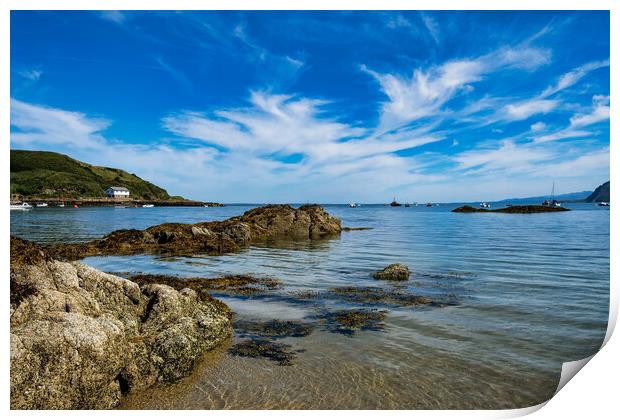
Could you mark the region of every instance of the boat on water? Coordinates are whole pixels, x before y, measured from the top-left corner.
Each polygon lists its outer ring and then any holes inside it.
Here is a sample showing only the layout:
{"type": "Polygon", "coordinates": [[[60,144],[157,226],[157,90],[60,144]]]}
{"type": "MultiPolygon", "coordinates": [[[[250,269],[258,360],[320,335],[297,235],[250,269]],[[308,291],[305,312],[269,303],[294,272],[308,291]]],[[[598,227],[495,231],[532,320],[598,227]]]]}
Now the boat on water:
{"type": "Polygon", "coordinates": [[[554,193],[555,185],[555,181],[554,181],[552,186],[551,199],[545,200],[544,200],[542,204],[543,206],[552,207],[561,207],[562,205],[559,201],[555,200],[554,193]]]}
{"type": "Polygon", "coordinates": [[[144,208],[151,208],[155,207],[154,204],[145,204],[141,206],[144,208]]]}
{"type": "Polygon", "coordinates": [[[48,204],[46,203],[38,203],[37,202],[36,207],[48,207],[48,204]]]}
{"type": "Polygon", "coordinates": [[[355,208],[360,207],[362,206],[358,203],[350,203],[349,206],[351,208],[355,208]]]}
{"type": "Polygon", "coordinates": [[[398,207],[402,205],[401,204],[397,202],[395,196],[393,200],[390,204],[390,206],[394,207],[398,207]]]}
{"type": "Polygon", "coordinates": [[[405,207],[410,207],[411,206],[410,203],[405,203],[405,207]]]}
{"type": "Polygon", "coordinates": [[[479,206],[482,208],[489,208],[492,206],[488,203],[484,202],[482,204],[481,202],[479,206]]]}
{"type": "Polygon", "coordinates": [[[599,206],[609,207],[610,205],[610,203],[608,202],[599,202],[598,205],[599,206]]]}
{"type": "Polygon", "coordinates": [[[63,208],[65,207],[65,204],[64,203],[58,204],[57,208],[58,207],[63,208]]]}
{"type": "Polygon", "coordinates": [[[15,210],[19,210],[24,211],[30,210],[34,207],[33,206],[25,202],[24,202],[20,204],[12,204],[10,205],[10,209],[11,211],[15,210]]]}
{"type": "Polygon", "coordinates": [[[433,203],[430,203],[430,202],[425,205],[428,207],[433,207],[433,203]]]}

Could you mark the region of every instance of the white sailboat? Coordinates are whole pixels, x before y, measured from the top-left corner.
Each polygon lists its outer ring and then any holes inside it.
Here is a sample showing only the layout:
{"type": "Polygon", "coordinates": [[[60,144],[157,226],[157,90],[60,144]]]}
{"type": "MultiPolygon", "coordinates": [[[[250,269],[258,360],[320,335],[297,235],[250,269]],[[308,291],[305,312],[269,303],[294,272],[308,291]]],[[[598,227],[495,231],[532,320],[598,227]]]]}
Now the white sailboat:
{"type": "Polygon", "coordinates": [[[551,196],[551,200],[547,200],[543,201],[542,205],[544,206],[553,207],[561,207],[562,205],[561,203],[556,200],[555,201],[554,193],[555,185],[555,181],[553,181],[551,196]]]}

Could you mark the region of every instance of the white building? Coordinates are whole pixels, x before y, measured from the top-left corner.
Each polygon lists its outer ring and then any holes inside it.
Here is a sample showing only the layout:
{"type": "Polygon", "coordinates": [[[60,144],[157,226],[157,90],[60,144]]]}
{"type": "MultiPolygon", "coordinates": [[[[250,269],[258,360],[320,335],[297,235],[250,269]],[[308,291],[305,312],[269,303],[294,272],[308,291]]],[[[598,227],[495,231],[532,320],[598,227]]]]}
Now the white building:
{"type": "Polygon", "coordinates": [[[129,190],[126,188],[122,187],[118,187],[110,186],[106,191],[106,195],[111,198],[128,198],[129,196],[129,190]]]}

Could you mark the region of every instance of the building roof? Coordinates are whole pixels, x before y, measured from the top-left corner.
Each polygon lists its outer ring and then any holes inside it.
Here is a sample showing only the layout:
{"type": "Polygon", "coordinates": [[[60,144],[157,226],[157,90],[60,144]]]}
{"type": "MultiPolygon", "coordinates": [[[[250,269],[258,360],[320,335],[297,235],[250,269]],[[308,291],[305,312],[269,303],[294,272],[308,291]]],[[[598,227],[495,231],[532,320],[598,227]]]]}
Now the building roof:
{"type": "Polygon", "coordinates": [[[130,192],[129,191],[127,188],[123,187],[116,187],[112,186],[108,188],[108,190],[111,189],[114,191],[130,192]]]}

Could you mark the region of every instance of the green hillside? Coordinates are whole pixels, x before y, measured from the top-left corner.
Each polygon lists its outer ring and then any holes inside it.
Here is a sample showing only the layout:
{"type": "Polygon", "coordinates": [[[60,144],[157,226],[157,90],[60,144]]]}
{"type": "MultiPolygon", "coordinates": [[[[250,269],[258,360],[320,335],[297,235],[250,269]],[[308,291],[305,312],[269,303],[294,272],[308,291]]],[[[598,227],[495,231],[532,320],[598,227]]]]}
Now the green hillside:
{"type": "Polygon", "coordinates": [[[38,151],[10,150],[11,193],[29,197],[54,198],[98,198],[105,197],[105,190],[111,186],[125,187],[129,189],[131,198],[153,200],[165,200],[170,198],[167,191],[153,184],[123,170],[112,168],[93,166],[79,161],[62,154],[52,152],[38,151]]]}

